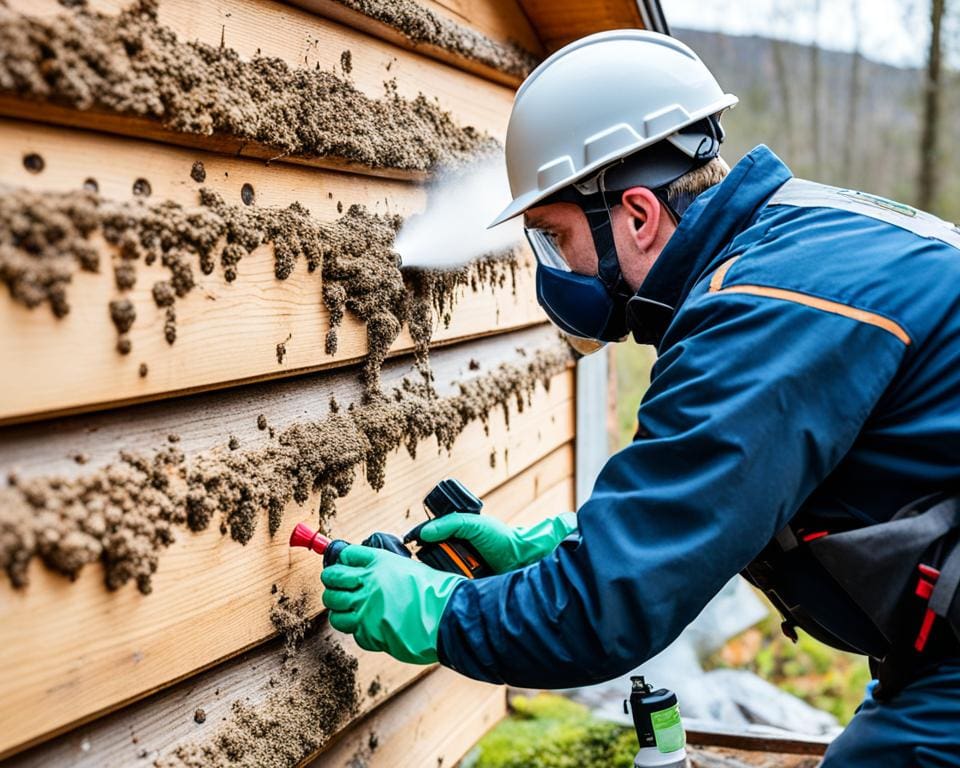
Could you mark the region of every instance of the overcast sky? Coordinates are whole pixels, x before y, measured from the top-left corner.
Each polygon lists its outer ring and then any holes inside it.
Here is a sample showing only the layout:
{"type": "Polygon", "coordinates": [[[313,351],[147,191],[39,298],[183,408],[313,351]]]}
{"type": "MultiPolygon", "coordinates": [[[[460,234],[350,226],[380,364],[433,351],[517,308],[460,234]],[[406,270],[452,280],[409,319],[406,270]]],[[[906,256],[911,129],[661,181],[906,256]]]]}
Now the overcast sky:
{"type": "Polygon", "coordinates": [[[858,4],[863,25],[863,52],[871,58],[903,66],[917,66],[923,63],[930,26],[925,17],[928,0],[822,0],[819,26],[815,29],[812,10],[814,0],[660,0],[669,24],[680,27],[720,31],[731,34],[759,34],[810,43],[816,34],[822,47],[851,51],[855,40],[853,5],[858,4]]]}

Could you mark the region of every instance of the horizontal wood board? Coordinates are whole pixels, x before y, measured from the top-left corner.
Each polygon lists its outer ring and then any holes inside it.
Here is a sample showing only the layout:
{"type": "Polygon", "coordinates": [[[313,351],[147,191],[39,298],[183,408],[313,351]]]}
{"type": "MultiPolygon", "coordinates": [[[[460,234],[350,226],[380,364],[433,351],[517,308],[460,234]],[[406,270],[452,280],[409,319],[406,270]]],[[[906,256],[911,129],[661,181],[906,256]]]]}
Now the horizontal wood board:
{"type": "Polygon", "coordinates": [[[506,715],[506,697],[504,688],[472,680],[444,667],[426,675],[354,726],[331,748],[310,764],[310,768],[420,768],[427,766],[454,766],[488,730],[506,715]]]}
{"type": "MultiPolygon", "coordinates": [[[[456,68],[313,13],[270,0],[216,0],[199,4],[189,0],[159,0],[159,21],[184,41],[199,41],[214,46],[225,45],[237,51],[244,60],[258,55],[278,57],[292,67],[316,68],[343,73],[340,54],[350,50],[352,64],[349,80],[371,99],[385,97],[387,81],[395,82],[396,94],[411,100],[422,94],[448,112],[458,125],[473,127],[503,141],[513,96],[512,89],[456,68]]],[[[417,180],[425,178],[424,172],[358,166],[338,158],[300,158],[279,153],[276,149],[227,136],[190,134],[165,129],[159,122],[92,110],[76,110],[5,94],[0,100],[0,114],[145,138],[223,153],[344,170],[356,170],[376,175],[417,180]]],[[[8,7],[27,16],[42,17],[67,12],[56,0],[10,0],[8,7]]],[[[89,9],[113,15],[129,5],[129,0],[89,0],[89,9]]]]}
{"type": "Polygon", "coordinates": [[[643,22],[638,5],[638,0],[593,0],[589,3],[578,0],[518,0],[521,6],[549,54],[574,40],[601,31],[628,28],[643,28],[643,22]]]}
{"type": "Polygon", "coordinates": [[[534,54],[542,54],[542,46],[535,30],[517,0],[417,0],[423,5],[460,23],[475,29],[496,41],[507,44],[515,42],[534,54]]]}
{"type": "MultiPolygon", "coordinates": [[[[524,78],[516,74],[503,71],[453,50],[428,42],[414,40],[402,31],[393,26],[333,0],[286,0],[293,5],[351,28],[359,30],[402,48],[408,49],[471,73],[490,81],[511,87],[518,87],[524,78]]],[[[476,29],[501,42],[510,41],[510,32],[517,31],[515,38],[536,55],[542,55],[543,47],[519,6],[509,0],[495,3],[496,9],[484,0],[431,2],[427,0],[423,5],[448,18],[476,29]],[[513,21],[518,25],[513,29],[506,25],[513,21]]]]}
{"type": "Polygon", "coordinates": [[[832,741],[832,737],[801,734],[769,734],[744,732],[718,726],[698,723],[686,726],[688,744],[706,747],[719,747],[747,751],[770,753],[820,756],[824,754],[832,741]]]}
{"type": "MultiPolygon", "coordinates": [[[[121,295],[115,288],[111,265],[117,250],[95,235],[102,262],[100,274],[77,271],[68,290],[71,312],[59,320],[45,304],[31,309],[0,295],[0,357],[19,372],[0,383],[0,423],[143,400],[346,364],[360,360],[367,353],[366,329],[348,312],[340,331],[338,353],[329,356],[324,349],[329,317],[322,299],[322,279],[301,261],[287,280],[275,279],[272,245],[264,245],[240,261],[236,281],[227,283],[219,266],[207,277],[194,265],[197,288],[176,303],[178,338],[172,346],[164,339],[164,310],[156,306],[150,293],[153,283],[170,275],[162,266],[138,264],[137,286],[123,294],[133,302],[138,316],[129,334],[134,350],[124,357],[116,351],[117,333],[109,316],[108,303],[121,295]],[[70,371],[71,387],[62,387],[63,370],[70,371]],[[278,361],[277,344],[285,341],[284,361],[278,361]],[[139,376],[140,364],[147,363],[148,376],[139,376]]],[[[404,183],[233,158],[18,121],[0,120],[0,179],[14,187],[55,192],[78,190],[86,178],[95,178],[105,199],[131,201],[134,180],[146,177],[153,190],[149,203],[170,200],[185,206],[197,205],[199,184],[189,177],[193,161],[202,160],[208,174],[204,184],[233,204],[240,204],[240,187],[251,183],[259,206],[286,207],[298,200],[318,222],[335,221],[350,204],[361,204],[373,212],[407,215],[423,210],[429,196],[422,188],[404,183]],[[45,159],[45,169],[36,175],[23,168],[22,156],[35,152],[45,159]]],[[[544,321],[535,299],[532,258],[522,249],[515,285],[460,289],[449,326],[436,319],[434,341],[439,343],[504,331],[544,321]]],[[[405,330],[391,347],[394,354],[412,349],[413,341],[405,330]]]]}

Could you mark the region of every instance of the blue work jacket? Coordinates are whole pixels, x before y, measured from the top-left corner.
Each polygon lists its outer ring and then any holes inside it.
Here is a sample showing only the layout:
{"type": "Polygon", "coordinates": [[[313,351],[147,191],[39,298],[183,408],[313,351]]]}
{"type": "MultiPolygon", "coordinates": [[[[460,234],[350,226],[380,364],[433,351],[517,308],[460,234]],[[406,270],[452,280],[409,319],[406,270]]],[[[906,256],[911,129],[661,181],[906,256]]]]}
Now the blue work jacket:
{"type": "Polygon", "coordinates": [[[578,511],[579,541],[524,569],[458,585],[444,613],[437,638],[440,662],[474,678],[529,687],[566,687],[598,682],[627,672],[667,646],[731,577],[742,570],[799,510],[871,523],[883,521],[912,499],[960,485],[960,238],[951,225],[884,199],[795,180],[786,166],[762,145],[739,162],[724,181],[697,197],[642,285],[639,296],[676,308],[658,345],[659,357],[638,414],[639,430],[633,443],[607,460],[590,497],[578,511]]]}

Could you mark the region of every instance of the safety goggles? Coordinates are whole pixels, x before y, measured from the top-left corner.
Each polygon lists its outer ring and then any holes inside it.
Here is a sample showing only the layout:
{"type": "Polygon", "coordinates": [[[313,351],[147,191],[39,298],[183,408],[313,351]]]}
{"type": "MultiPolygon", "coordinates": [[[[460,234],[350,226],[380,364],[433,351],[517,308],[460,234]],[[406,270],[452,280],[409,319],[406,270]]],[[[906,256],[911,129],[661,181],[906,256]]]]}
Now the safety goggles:
{"type": "MultiPolygon", "coordinates": [[[[542,228],[525,227],[525,234],[541,268],[537,272],[538,298],[552,321],[572,348],[582,356],[591,354],[604,347],[604,342],[574,334],[571,328],[544,297],[546,281],[549,277],[542,268],[547,268],[546,272],[553,270],[560,274],[550,281],[555,283],[559,276],[578,282],[589,279],[584,276],[575,275],[563,257],[554,235],[551,231],[542,228]]],[[[565,289],[561,289],[561,293],[566,293],[565,289]]]]}
{"type": "Polygon", "coordinates": [[[524,231],[529,244],[539,264],[565,272],[571,272],[572,270],[562,255],[554,234],[546,229],[525,226],[524,231]]]}

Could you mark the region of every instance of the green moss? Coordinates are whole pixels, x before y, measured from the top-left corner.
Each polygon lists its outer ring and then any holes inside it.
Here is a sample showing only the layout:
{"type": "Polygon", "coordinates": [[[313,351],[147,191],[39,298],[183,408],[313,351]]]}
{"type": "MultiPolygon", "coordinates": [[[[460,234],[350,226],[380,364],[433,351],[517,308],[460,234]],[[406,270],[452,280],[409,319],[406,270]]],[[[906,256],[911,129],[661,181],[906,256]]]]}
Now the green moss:
{"type": "Polygon", "coordinates": [[[633,729],[597,719],[584,707],[559,696],[548,694],[539,694],[531,698],[518,697],[513,700],[513,713],[479,743],[473,765],[477,768],[631,768],[638,745],[633,729]]]}

